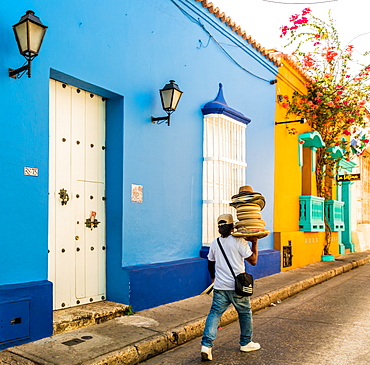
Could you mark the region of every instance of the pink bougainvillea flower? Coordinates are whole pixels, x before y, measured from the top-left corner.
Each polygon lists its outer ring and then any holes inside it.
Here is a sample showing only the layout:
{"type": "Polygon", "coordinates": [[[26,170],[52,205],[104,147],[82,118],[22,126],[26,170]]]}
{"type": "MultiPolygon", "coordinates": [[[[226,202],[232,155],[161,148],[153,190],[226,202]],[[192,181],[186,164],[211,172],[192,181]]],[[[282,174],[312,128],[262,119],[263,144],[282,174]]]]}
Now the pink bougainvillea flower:
{"type": "Polygon", "coordinates": [[[341,108],[341,105],[337,104],[339,105],[334,106],[337,108],[341,108]]]}
{"type": "Polygon", "coordinates": [[[365,143],[369,143],[369,139],[365,139],[364,141],[365,143]]]}
{"type": "Polygon", "coordinates": [[[308,23],[308,18],[303,16],[299,21],[298,25],[299,24],[304,24],[308,23]]]}
{"type": "Polygon", "coordinates": [[[284,108],[288,108],[289,107],[289,103],[285,102],[280,105],[284,108]]]}
{"type": "Polygon", "coordinates": [[[337,93],[338,95],[342,95],[343,93],[343,91],[342,90],[338,90],[337,93]]]}
{"type": "Polygon", "coordinates": [[[293,14],[289,20],[291,22],[292,22],[296,21],[299,17],[299,15],[297,14],[294,15],[293,14]]]}
{"type": "Polygon", "coordinates": [[[310,13],[311,11],[311,9],[307,7],[308,8],[304,8],[302,12],[302,15],[305,15],[310,13]]]}
{"type": "Polygon", "coordinates": [[[289,29],[287,26],[283,26],[279,29],[281,29],[282,33],[280,36],[281,38],[286,35],[289,29]]]}
{"type": "Polygon", "coordinates": [[[313,36],[317,39],[320,39],[321,37],[321,35],[320,34],[316,34],[313,36]]]}
{"type": "Polygon", "coordinates": [[[348,136],[352,134],[347,130],[346,130],[342,132],[344,133],[343,134],[348,136]]]}
{"type": "Polygon", "coordinates": [[[353,123],[355,121],[354,118],[351,118],[346,121],[349,123],[353,123]]]}

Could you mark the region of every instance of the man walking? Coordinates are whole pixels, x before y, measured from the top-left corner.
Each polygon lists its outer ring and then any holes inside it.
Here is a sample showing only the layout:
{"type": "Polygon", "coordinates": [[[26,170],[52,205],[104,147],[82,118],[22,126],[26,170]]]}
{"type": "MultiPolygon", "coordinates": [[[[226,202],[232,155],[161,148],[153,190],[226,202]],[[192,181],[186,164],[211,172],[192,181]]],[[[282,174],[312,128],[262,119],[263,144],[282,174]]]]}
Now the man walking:
{"type": "MultiPolygon", "coordinates": [[[[215,239],[211,244],[208,256],[208,268],[211,277],[214,282],[214,293],[212,305],[206,321],[203,335],[201,343],[202,344],[201,353],[202,360],[212,360],[212,350],[213,342],[216,338],[219,321],[222,315],[231,303],[234,305],[238,313],[240,325],[240,351],[245,352],[254,351],[260,349],[260,344],[252,342],[252,314],[250,302],[250,298],[245,296],[240,296],[235,293],[235,280],[215,239]]],[[[223,214],[217,218],[218,230],[221,236],[219,239],[229,261],[236,276],[245,271],[244,260],[255,267],[258,257],[258,239],[254,237],[246,239],[252,242],[251,248],[245,240],[241,238],[237,238],[231,235],[234,229],[232,214],[223,214]]]]}

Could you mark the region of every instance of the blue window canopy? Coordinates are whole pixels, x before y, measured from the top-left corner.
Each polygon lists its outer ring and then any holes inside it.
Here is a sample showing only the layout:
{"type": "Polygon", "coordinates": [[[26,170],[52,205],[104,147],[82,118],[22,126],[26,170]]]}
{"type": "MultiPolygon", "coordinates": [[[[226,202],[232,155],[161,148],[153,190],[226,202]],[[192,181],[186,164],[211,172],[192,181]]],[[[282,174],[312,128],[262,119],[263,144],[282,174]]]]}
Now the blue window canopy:
{"type": "Polygon", "coordinates": [[[216,99],[205,104],[202,110],[203,115],[214,114],[222,114],[243,123],[248,124],[252,121],[248,118],[241,113],[229,107],[224,98],[223,91],[222,87],[223,87],[221,83],[219,83],[219,90],[216,99]]]}
{"type": "Polygon", "coordinates": [[[334,159],[338,159],[343,157],[344,155],[343,150],[338,146],[333,146],[326,149],[326,151],[330,154],[329,158],[334,159]]]}
{"type": "Polygon", "coordinates": [[[323,141],[321,136],[319,132],[315,131],[311,131],[313,132],[309,132],[302,134],[301,133],[298,137],[299,141],[303,141],[304,142],[303,145],[305,147],[316,147],[314,148],[324,147],[325,145],[324,141],[323,141]]]}

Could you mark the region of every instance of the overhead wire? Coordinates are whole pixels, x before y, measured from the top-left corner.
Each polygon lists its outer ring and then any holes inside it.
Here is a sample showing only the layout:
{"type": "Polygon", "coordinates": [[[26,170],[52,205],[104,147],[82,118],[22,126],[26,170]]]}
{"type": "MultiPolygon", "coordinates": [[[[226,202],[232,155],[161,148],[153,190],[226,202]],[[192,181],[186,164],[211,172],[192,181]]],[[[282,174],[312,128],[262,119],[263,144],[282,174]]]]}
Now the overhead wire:
{"type": "MultiPolygon", "coordinates": [[[[198,25],[209,37],[208,44],[210,39],[212,39],[219,48],[226,54],[229,59],[233,62],[240,68],[247,73],[259,79],[267,82],[271,84],[275,84],[276,80],[270,80],[259,76],[248,70],[235,60],[233,56],[225,49],[205,27],[202,23],[199,18],[197,19],[184,10],[182,7],[173,0],[170,1],[189,19],[189,20],[194,23],[198,25]]],[[[201,48],[201,46],[196,48],[201,48]]],[[[203,46],[203,48],[207,48],[205,47],[203,46]]],[[[200,43],[201,45],[201,40],[200,43]]]]}

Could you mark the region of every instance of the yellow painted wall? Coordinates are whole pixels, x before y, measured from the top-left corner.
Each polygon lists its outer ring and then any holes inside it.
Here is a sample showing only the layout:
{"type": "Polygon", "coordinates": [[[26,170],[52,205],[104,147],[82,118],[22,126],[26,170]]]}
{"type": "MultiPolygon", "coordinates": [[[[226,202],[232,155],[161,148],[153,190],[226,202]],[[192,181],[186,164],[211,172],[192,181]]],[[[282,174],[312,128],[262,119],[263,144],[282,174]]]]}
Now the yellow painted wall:
{"type": "MultiPolygon", "coordinates": [[[[281,251],[281,270],[286,271],[305,266],[309,264],[321,261],[322,249],[325,242],[325,232],[314,232],[292,231],[286,232],[274,232],[274,248],[281,251]],[[292,262],[292,266],[284,268],[283,265],[283,246],[289,246],[291,243],[293,257],[292,262]]],[[[332,232],[331,254],[338,255],[339,253],[338,238],[338,232],[332,232]]]]}
{"type": "MultiPolygon", "coordinates": [[[[298,231],[299,211],[299,196],[301,195],[302,183],[302,172],[299,165],[298,154],[299,143],[298,142],[298,135],[310,131],[308,124],[292,123],[290,124],[275,125],[275,209],[274,228],[275,232],[288,231],[298,231]],[[293,135],[288,132],[292,128],[297,129],[297,134],[293,135]]],[[[306,91],[304,84],[306,82],[296,69],[283,60],[283,66],[279,68],[277,88],[277,95],[287,95],[291,97],[294,91],[305,93],[306,91]]],[[[276,103],[276,122],[281,122],[286,121],[286,115],[287,109],[282,106],[283,103],[279,102],[277,96],[276,103]]],[[[299,116],[289,116],[289,120],[299,119],[299,116]]]]}
{"type": "MultiPolygon", "coordinates": [[[[312,263],[320,261],[325,240],[325,232],[307,232],[299,231],[299,195],[316,195],[315,175],[310,166],[304,171],[299,164],[299,148],[298,135],[311,131],[309,124],[291,123],[275,125],[275,181],[274,212],[274,245],[276,250],[281,250],[281,257],[283,252],[283,246],[287,246],[291,240],[293,255],[293,266],[286,268],[281,267],[283,271],[305,266],[312,263]],[[296,128],[297,134],[291,134],[291,128],[296,128]],[[304,177],[302,182],[302,173],[304,177]]],[[[290,98],[295,90],[301,93],[307,92],[304,84],[308,81],[299,73],[297,69],[291,66],[286,60],[282,59],[283,66],[279,68],[276,103],[276,122],[299,119],[301,117],[292,115],[286,120],[286,109],[282,105],[286,100],[279,102],[278,95],[288,95],[290,98]]],[[[338,232],[332,232],[331,254],[338,255],[338,232]]],[[[310,158],[310,147],[303,147],[303,153],[310,158]]]]}

